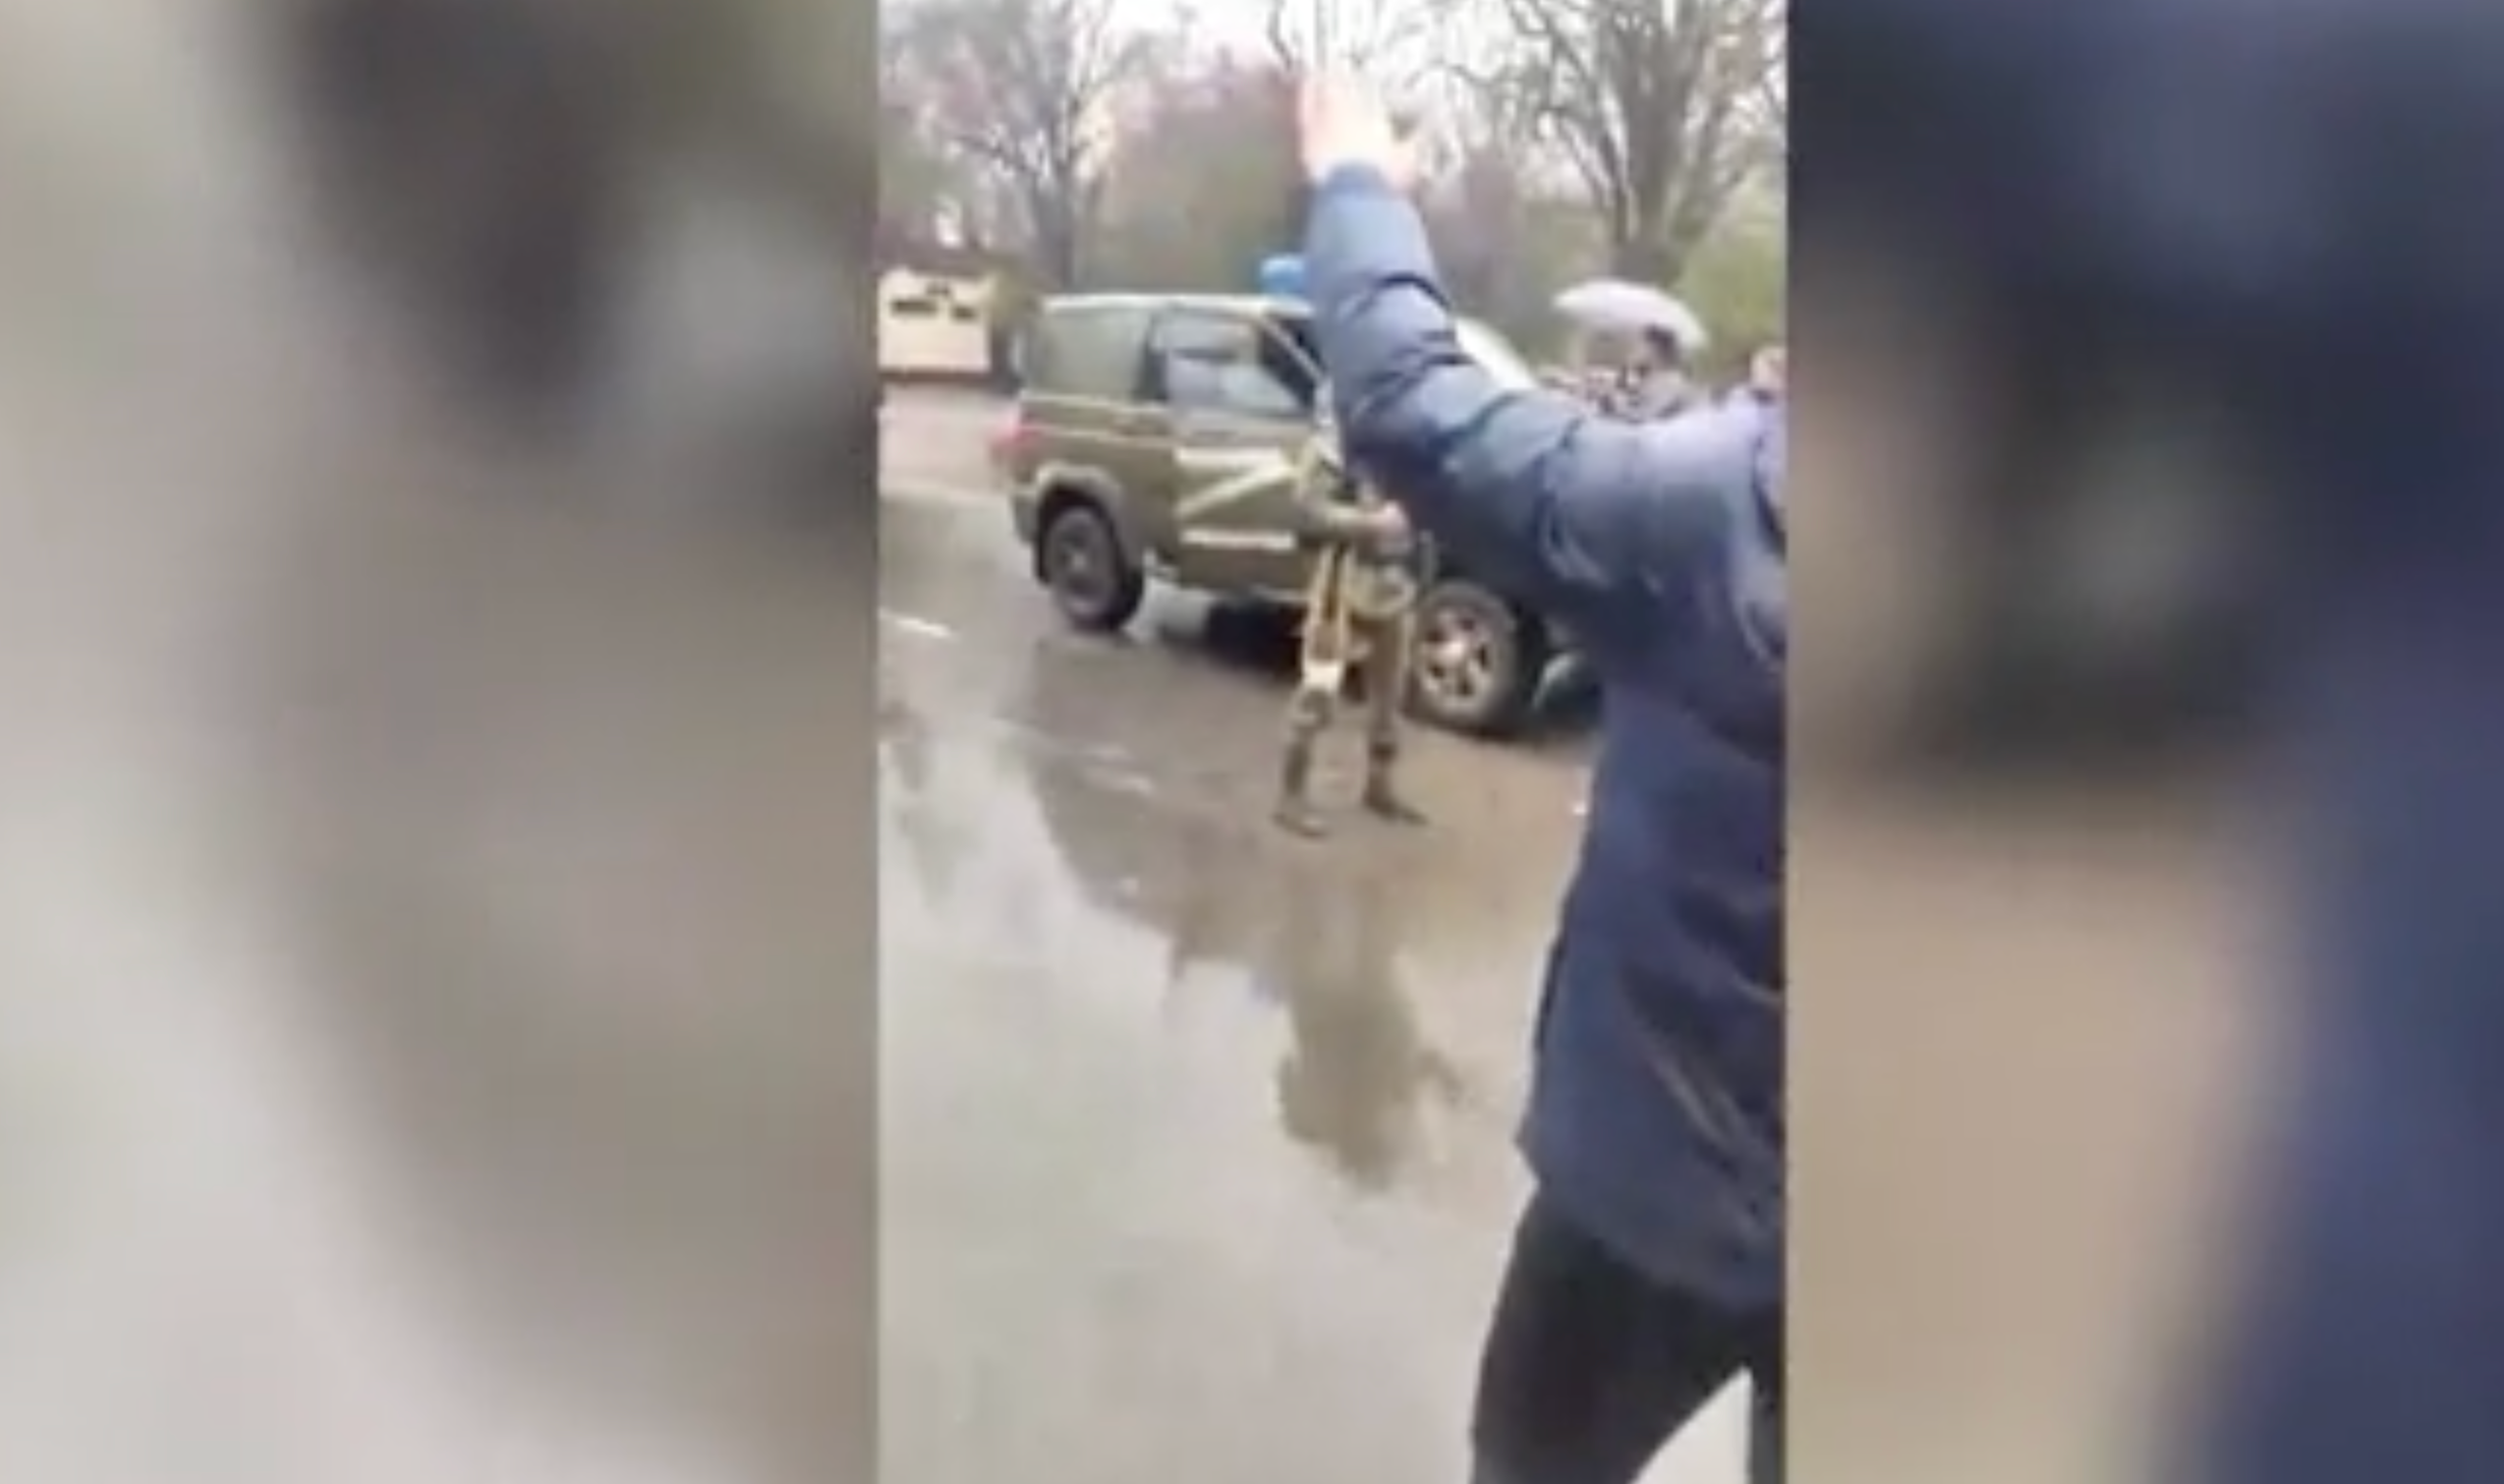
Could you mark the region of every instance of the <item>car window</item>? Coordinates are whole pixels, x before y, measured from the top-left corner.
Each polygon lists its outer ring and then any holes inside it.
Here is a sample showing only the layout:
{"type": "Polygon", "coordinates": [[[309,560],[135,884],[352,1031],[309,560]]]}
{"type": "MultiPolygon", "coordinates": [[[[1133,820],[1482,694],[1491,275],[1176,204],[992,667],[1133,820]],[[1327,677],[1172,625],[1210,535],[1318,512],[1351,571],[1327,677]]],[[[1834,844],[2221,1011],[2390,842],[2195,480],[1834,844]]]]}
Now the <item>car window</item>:
{"type": "Polygon", "coordinates": [[[1145,306],[1118,304],[1081,304],[1049,307],[1024,350],[1026,384],[1033,389],[1057,394],[1128,401],[1137,395],[1141,360],[1151,317],[1145,306]]]}
{"type": "Polygon", "coordinates": [[[1165,402],[1177,409],[1276,421],[1299,421],[1309,415],[1309,403],[1266,357],[1262,333],[1252,321],[1229,315],[1176,310],[1160,317],[1151,350],[1165,402]]]}
{"type": "Polygon", "coordinates": [[[1291,394],[1303,418],[1309,419],[1318,407],[1322,391],[1318,350],[1311,341],[1309,320],[1276,316],[1263,320],[1256,344],[1256,353],[1266,369],[1291,394]]]}

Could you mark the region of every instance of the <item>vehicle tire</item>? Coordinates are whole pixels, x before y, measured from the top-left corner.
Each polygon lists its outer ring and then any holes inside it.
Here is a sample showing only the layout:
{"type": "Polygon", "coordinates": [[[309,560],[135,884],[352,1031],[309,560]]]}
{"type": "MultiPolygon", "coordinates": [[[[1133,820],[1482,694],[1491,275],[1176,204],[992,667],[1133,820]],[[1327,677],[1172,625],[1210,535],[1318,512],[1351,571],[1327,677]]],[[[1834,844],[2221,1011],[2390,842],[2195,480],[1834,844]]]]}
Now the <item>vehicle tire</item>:
{"type": "Polygon", "coordinates": [[[1050,503],[1036,538],[1036,571],[1065,619],[1084,632],[1109,633],[1122,629],[1137,612],[1145,597],[1146,576],[1129,557],[1109,515],[1098,503],[1083,497],[1070,497],[1050,503]]]}
{"type": "Polygon", "coordinates": [[[1541,619],[1482,585],[1459,577],[1433,583],[1420,598],[1416,610],[1408,707],[1415,716],[1444,729],[1486,739],[1518,735],[1531,720],[1554,645],[1541,619]]]}

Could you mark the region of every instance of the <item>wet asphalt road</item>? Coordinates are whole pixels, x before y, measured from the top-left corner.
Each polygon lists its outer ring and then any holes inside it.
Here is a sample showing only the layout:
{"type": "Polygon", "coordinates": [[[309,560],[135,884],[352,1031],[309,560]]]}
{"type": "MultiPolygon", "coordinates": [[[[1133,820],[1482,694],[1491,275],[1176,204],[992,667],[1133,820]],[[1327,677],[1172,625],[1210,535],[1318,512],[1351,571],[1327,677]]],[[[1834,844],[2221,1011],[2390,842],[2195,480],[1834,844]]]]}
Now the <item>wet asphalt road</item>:
{"type": "MultiPolygon", "coordinates": [[[[1017,1475],[1098,1483],[1300,1479],[1431,1483],[1463,1477],[1462,1427],[1477,1338],[1520,1183],[1509,1144],[1536,971],[1572,843],[1584,763],[1571,743],[1519,751],[1425,735],[1415,744],[1413,793],[1435,819],[1416,832],[1343,814],[1338,835],[1319,845],[1280,837],[1264,822],[1285,673],[1276,638],[1162,594],[1121,640],[1067,633],[1023,570],[1005,513],[967,455],[986,411],[925,395],[889,418],[891,492],[882,527],[882,999],[883,1378],[888,1477],[939,1484],[1017,1475]]],[[[1736,1477],[1736,1416],[1721,1406],[1655,1475],[1698,1484],[1736,1477]]],[[[1323,787],[1342,801],[1354,791],[1352,734],[1323,787]]]]}

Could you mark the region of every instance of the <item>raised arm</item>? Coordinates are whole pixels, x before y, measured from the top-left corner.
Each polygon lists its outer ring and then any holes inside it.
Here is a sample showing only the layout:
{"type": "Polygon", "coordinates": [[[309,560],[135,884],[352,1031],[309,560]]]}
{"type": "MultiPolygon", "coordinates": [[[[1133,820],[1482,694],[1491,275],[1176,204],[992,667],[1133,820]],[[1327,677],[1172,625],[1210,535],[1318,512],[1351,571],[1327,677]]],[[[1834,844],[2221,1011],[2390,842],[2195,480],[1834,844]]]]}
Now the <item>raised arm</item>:
{"type": "Polygon", "coordinates": [[[1416,524],[1459,561],[1578,622],[1659,599],[1752,492],[1759,417],[1714,411],[1643,427],[1595,416],[1572,397],[1533,387],[1508,388],[1462,351],[1449,304],[1438,286],[1423,224],[1410,202],[1376,169],[1353,165],[1331,172],[1315,189],[1304,258],[1322,357],[1332,376],[1344,453],[1410,512],[1416,524]]]}

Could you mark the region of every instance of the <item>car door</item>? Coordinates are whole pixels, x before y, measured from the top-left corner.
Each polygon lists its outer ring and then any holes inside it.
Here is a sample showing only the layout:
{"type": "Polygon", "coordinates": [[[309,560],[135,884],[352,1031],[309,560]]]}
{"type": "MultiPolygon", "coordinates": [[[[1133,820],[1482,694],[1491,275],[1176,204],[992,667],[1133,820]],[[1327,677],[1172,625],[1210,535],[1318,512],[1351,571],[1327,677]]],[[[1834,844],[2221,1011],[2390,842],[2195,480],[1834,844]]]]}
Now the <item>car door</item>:
{"type": "Polygon", "coordinates": [[[1312,427],[1311,395],[1280,372],[1283,348],[1257,319],[1215,310],[1179,308],[1162,315],[1150,341],[1152,388],[1167,411],[1173,472],[1168,490],[1175,580],[1183,586],[1226,596],[1288,596],[1300,591],[1305,558],[1296,536],[1295,494],[1300,456],[1312,427]]]}

